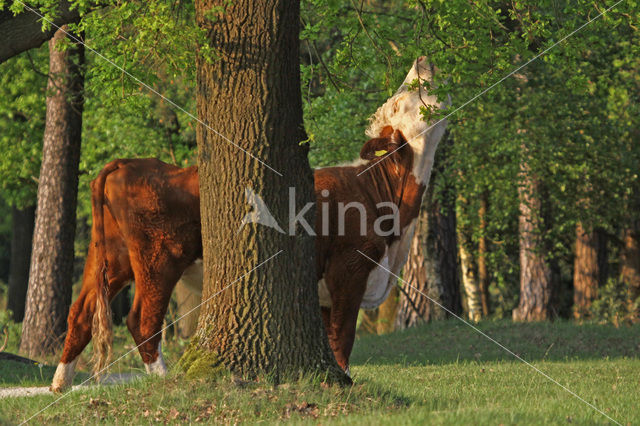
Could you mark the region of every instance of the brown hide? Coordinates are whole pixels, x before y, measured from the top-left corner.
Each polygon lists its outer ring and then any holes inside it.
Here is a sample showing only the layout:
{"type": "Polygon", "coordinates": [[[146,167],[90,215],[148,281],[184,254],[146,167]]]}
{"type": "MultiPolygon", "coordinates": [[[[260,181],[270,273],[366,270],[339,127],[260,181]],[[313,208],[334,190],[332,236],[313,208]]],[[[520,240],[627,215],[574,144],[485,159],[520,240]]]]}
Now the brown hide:
{"type": "MultiPolygon", "coordinates": [[[[106,293],[110,301],[132,278],[136,283],[135,294],[127,325],[137,344],[143,361],[148,364],[155,361],[162,323],[173,288],[185,269],[202,255],[197,167],[181,169],[154,159],[135,160],[116,160],[107,165],[99,177],[104,179],[104,202],[94,206],[94,227],[80,295],[72,307],[68,319],[69,327],[61,363],[70,363],[77,357],[90,340],[101,266],[106,259],[108,281],[106,293]],[[100,208],[104,215],[104,260],[101,255],[102,234],[96,230],[96,213],[100,208]]],[[[315,185],[318,210],[316,228],[318,236],[316,261],[319,279],[324,278],[331,293],[332,309],[323,308],[323,317],[332,348],[338,362],[346,370],[354,338],[357,314],[366,285],[367,277],[375,265],[356,251],[358,250],[379,261],[387,246],[400,237],[396,235],[384,237],[374,234],[373,225],[376,218],[391,213],[389,208],[378,209],[375,205],[383,201],[392,201],[398,206],[400,214],[400,229],[404,229],[418,214],[424,187],[412,176],[413,153],[400,131],[385,127],[380,137],[368,141],[362,148],[361,157],[369,161],[364,165],[324,168],[315,171],[315,185]],[[362,203],[367,215],[365,235],[359,233],[359,212],[354,209],[347,210],[344,236],[337,235],[338,202],[348,203],[354,201],[362,203]],[[322,203],[328,206],[330,235],[321,235],[322,203]],[[358,176],[367,166],[384,159],[382,163],[358,176]],[[375,156],[381,150],[387,151],[388,158],[375,156]],[[328,196],[323,196],[323,190],[329,190],[328,196]]],[[[94,185],[93,191],[100,191],[99,185],[94,185]]]]}
{"type": "MultiPolygon", "coordinates": [[[[92,325],[102,267],[106,259],[108,281],[107,292],[109,301],[132,280],[136,282],[135,297],[126,323],[137,345],[152,337],[161,327],[172,290],[185,268],[202,254],[200,226],[199,193],[197,167],[183,169],[169,165],[155,159],[137,159],[133,160],[116,160],[105,166],[104,202],[101,208],[104,218],[104,236],[96,228],[96,205],[93,212],[94,223],[89,251],[85,267],[81,292],[71,309],[68,319],[68,330],[61,362],[68,363],[74,360],[88,343],[91,338],[92,325]],[[105,260],[100,255],[103,243],[105,260]]],[[[157,357],[159,334],[138,348],[144,363],[152,363],[157,357]]],[[[95,183],[101,178],[102,174],[91,184],[94,191],[99,189],[95,183]]]]}
{"type": "Polygon", "coordinates": [[[385,251],[400,235],[378,236],[374,231],[373,224],[377,218],[390,214],[390,208],[377,209],[376,205],[382,202],[393,202],[398,208],[400,219],[400,230],[404,230],[418,215],[425,186],[417,183],[412,173],[413,153],[400,131],[385,127],[380,138],[371,139],[363,147],[360,154],[362,159],[380,163],[361,174],[372,162],[354,166],[331,167],[315,170],[315,185],[317,212],[316,219],[316,263],[318,280],[324,278],[331,296],[331,308],[322,308],[325,325],[334,354],[339,364],[346,370],[355,335],[357,316],[369,275],[376,265],[357,251],[379,262],[385,251]],[[345,235],[340,236],[338,232],[338,205],[356,201],[365,206],[366,218],[366,232],[362,236],[360,226],[360,212],[355,209],[345,210],[345,235]],[[326,211],[329,215],[329,235],[322,234],[322,221],[326,211]],[[383,150],[388,152],[378,158],[375,153],[383,150]],[[328,196],[322,196],[328,191],[328,196]]]}

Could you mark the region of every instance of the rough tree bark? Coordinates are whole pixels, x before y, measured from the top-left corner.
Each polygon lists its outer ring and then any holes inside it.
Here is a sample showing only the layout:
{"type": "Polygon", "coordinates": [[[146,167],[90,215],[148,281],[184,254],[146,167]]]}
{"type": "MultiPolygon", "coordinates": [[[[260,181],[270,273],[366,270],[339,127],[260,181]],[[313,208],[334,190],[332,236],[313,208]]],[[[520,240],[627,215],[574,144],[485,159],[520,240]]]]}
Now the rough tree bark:
{"type": "Polygon", "coordinates": [[[574,310],[573,314],[576,319],[582,319],[589,316],[591,304],[596,297],[600,278],[598,249],[599,247],[598,234],[594,229],[586,230],[581,222],[576,225],[576,236],[573,277],[574,291],[574,310]]]}
{"type": "Polygon", "coordinates": [[[24,319],[25,305],[25,301],[28,287],[29,273],[35,217],[35,206],[29,206],[22,209],[12,208],[12,231],[11,249],[10,270],[8,284],[8,300],[7,307],[12,313],[12,319],[16,322],[20,322],[24,319]]]}
{"type": "Polygon", "coordinates": [[[523,147],[525,161],[521,161],[519,193],[520,200],[519,233],[520,257],[520,300],[519,305],[512,313],[514,321],[534,321],[545,320],[549,318],[552,286],[551,279],[551,270],[544,257],[541,230],[542,223],[541,214],[540,184],[532,172],[527,162],[526,148],[523,147]]]}
{"type": "Polygon", "coordinates": [[[628,290],[628,305],[630,311],[635,311],[635,315],[633,315],[634,321],[640,321],[640,310],[638,306],[634,308],[633,304],[640,296],[640,220],[636,220],[632,225],[623,231],[623,245],[621,259],[621,279],[626,283],[628,290]]]}
{"type": "Polygon", "coordinates": [[[82,45],[73,43],[64,52],[55,47],[66,40],[66,35],[59,30],[49,42],[50,58],[50,76],[47,89],[47,107],[43,149],[43,156],[39,180],[37,209],[26,306],[20,350],[30,356],[37,356],[52,353],[62,345],[71,295],[78,178],[78,168],[81,139],[84,77],[84,50],[82,45]]]}
{"type": "MultiPolygon", "coordinates": [[[[43,32],[41,18],[35,13],[26,9],[15,16],[5,5],[5,9],[0,11],[0,42],[0,63],[22,52],[39,46],[46,41],[52,38],[56,30],[52,25],[51,28],[43,32]]],[[[80,19],[78,8],[71,9],[71,2],[67,1],[60,1],[58,5],[56,16],[52,22],[58,26],[76,22],[80,19]]]]}
{"type": "MultiPolygon", "coordinates": [[[[242,218],[251,210],[245,201],[245,189],[250,188],[262,198],[279,224],[286,230],[289,213],[289,187],[295,187],[296,213],[306,204],[314,202],[313,177],[307,158],[308,147],[299,144],[304,139],[299,72],[299,0],[239,0],[234,2],[201,0],[196,2],[196,23],[206,34],[209,46],[219,55],[220,60],[208,61],[202,56],[202,45],[197,59],[197,115],[217,132],[198,125],[199,168],[202,220],[204,276],[203,301],[226,289],[202,306],[198,327],[191,344],[182,359],[182,366],[192,375],[214,375],[222,368],[247,377],[266,373],[276,381],[298,376],[301,372],[327,374],[327,378],[345,382],[350,381],[335,362],[321,321],[314,263],[314,239],[298,226],[294,237],[262,224],[250,223],[240,229],[242,218]],[[223,139],[217,131],[280,172],[282,177],[223,139]],[[225,7],[224,13],[214,12],[212,7],[225,7]]],[[[308,223],[313,224],[313,218],[308,215],[308,223]]]]}
{"type": "MultiPolygon", "coordinates": [[[[461,314],[460,280],[457,256],[456,223],[453,188],[447,185],[440,194],[436,195],[434,185],[430,185],[425,196],[412,242],[408,260],[403,272],[403,278],[412,285],[415,289],[405,285],[401,294],[396,321],[396,329],[402,329],[414,326],[424,322],[449,316],[445,311],[420,294],[416,289],[428,295],[456,314],[461,314]]],[[[448,137],[442,142],[435,160],[436,168],[435,172],[440,173],[442,169],[437,166],[445,163],[443,158],[450,144],[448,137]]]]}

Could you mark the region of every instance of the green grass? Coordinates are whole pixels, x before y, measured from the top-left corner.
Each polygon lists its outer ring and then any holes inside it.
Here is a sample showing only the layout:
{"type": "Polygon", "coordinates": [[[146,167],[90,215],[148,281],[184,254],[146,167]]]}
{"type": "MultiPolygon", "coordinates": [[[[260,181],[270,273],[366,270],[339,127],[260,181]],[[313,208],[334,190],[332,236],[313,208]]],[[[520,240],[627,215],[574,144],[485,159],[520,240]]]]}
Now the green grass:
{"type": "MultiPolygon", "coordinates": [[[[311,378],[275,387],[267,382],[245,382],[226,377],[217,381],[188,380],[176,373],[165,379],[147,377],[128,385],[96,387],[78,392],[72,392],[31,421],[37,424],[92,424],[103,421],[110,424],[187,423],[241,423],[289,421],[303,423],[409,424],[607,424],[608,419],[458,321],[442,321],[406,331],[383,336],[367,336],[357,339],[352,360],[352,369],[355,385],[350,387],[323,386],[311,378]]],[[[640,424],[640,358],[640,327],[615,327],[599,325],[577,325],[566,322],[531,324],[517,324],[501,321],[480,323],[479,328],[558,381],[623,424],[640,424]]],[[[33,397],[0,399],[0,423],[16,423],[29,417],[55,400],[57,396],[43,395],[33,397]]],[[[120,366],[120,371],[141,366],[136,358],[128,356],[120,366]]],[[[180,344],[168,348],[168,359],[175,362],[181,350],[180,344]]],[[[123,353],[124,336],[119,332],[119,352],[123,353]]]]}

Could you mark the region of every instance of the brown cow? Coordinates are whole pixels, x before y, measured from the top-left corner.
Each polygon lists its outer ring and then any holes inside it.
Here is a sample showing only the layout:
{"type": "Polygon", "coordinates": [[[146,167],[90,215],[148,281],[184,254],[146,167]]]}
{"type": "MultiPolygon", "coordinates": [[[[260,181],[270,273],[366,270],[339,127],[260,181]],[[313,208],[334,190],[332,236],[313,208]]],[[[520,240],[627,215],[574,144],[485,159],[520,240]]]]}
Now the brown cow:
{"type": "MultiPolygon", "coordinates": [[[[420,109],[422,105],[442,107],[435,98],[421,90],[409,91],[407,85],[417,78],[431,79],[432,71],[422,57],[412,68],[400,89],[374,115],[367,134],[372,137],[362,148],[359,161],[351,165],[317,169],[315,173],[315,188],[317,200],[316,247],[319,298],[326,330],[337,361],[348,373],[348,360],[353,345],[358,308],[375,308],[384,301],[396,281],[386,268],[397,274],[405,262],[424,190],[428,182],[436,147],[444,132],[445,123],[441,122],[432,128],[421,119],[420,109]],[[385,268],[378,267],[357,250],[381,263],[385,268]]],[[[133,279],[136,284],[134,300],[127,322],[148,373],[164,374],[167,370],[162,358],[160,330],[173,288],[181,276],[201,288],[202,282],[201,261],[202,252],[197,167],[181,169],[153,159],[117,160],[109,163],[92,183],[93,229],[80,295],[70,311],[64,350],[51,386],[52,391],[59,391],[71,385],[77,358],[93,335],[96,359],[95,371],[102,370],[110,353],[111,331],[109,301],[133,279]]]]}

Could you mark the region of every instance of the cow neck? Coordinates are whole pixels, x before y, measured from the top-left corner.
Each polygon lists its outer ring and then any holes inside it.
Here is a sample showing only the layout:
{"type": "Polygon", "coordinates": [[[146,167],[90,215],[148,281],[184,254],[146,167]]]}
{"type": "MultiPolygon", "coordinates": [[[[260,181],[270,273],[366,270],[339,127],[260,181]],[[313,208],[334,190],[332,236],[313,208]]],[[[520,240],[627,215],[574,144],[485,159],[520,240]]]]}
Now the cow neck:
{"type": "MultiPolygon", "coordinates": [[[[413,173],[413,158],[408,164],[398,164],[399,174],[394,171],[396,164],[390,161],[371,168],[363,175],[366,180],[365,185],[374,188],[373,192],[376,203],[383,202],[393,202],[398,208],[400,219],[400,226],[402,231],[414,219],[418,216],[423,194],[425,189],[425,185],[419,182],[413,173]]],[[[393,235],[389,237],[390,242],[399,237],[393,235]]],[[[364,170],[371,163],[369,163],[360,167],[364,170]]]]}

